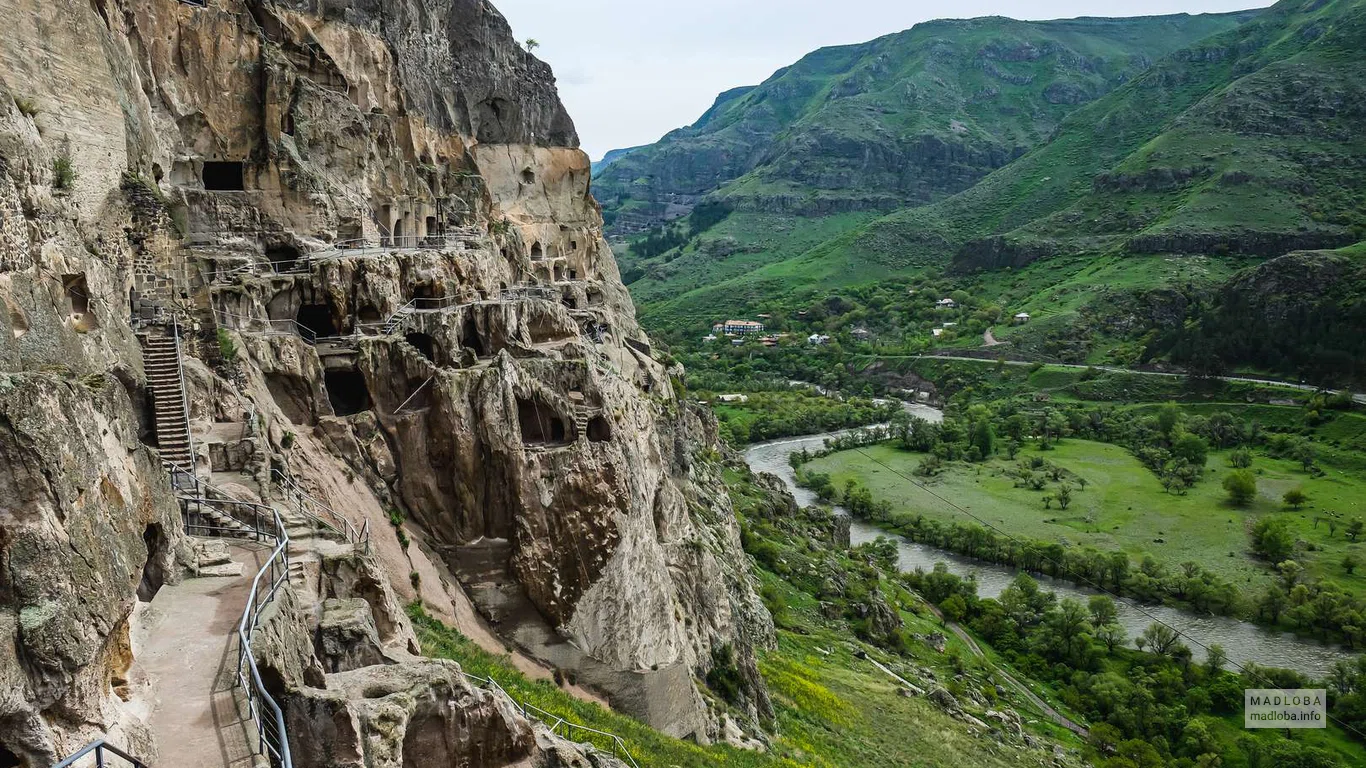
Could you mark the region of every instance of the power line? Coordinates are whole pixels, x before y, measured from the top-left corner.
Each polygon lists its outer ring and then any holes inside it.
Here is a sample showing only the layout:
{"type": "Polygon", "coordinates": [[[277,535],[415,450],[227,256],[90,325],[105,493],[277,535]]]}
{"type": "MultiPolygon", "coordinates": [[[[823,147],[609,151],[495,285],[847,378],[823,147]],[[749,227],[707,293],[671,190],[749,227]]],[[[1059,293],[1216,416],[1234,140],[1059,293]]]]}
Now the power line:
{"type": "MultiPolygon", "coordinates": [[[[880,466],[936,499],[987,528],[1023,546],[1029,544],[1016,536],[999,528],[991,523],[932,490],[927,486],[867,453],[862,447],[855,446],[853,450],[870,461],[880,466]]],[[[1038,550],[1039,557],[1077,578],[1073,579],[1117,600],[1124,599],[1119,595],[1094,582],[1088,577],[1051,558],[1042,550],[1038,550]]],[[[1149,612],[1139,602],[1131,601],[1132,606],[1140,613],[1154,622],[1168,628],[1180,637],[1201,648],[1208,654],[1209,648],[1204,643],[1149,612]]],[[[1326,712],[1329,720],[1366,741],[1366,734],[1326,712]]],[[[1257,673],[1234,661],[1227,660],[1228,664],[1237,669],[1239,673],[1257,679],[1257,673]]],[[[1260,681],[1268,683],[1273,682],[1261,676],[1260,681]]]]}

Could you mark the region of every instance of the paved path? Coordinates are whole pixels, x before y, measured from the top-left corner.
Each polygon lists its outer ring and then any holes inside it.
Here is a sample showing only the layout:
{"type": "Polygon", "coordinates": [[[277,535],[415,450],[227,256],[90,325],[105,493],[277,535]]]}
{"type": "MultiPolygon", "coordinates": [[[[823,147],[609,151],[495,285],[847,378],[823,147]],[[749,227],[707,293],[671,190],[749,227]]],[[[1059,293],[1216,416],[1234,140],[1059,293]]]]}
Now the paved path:
{"type": "Polygon", "coordinates": [[[991,328],[987,328],[983,335],[983,347],[992,347],[1006,344],[1008,342],[1003,342],[996,339],[991,328]]]}
{"type": "Polygon", "coordinates": [[[150,725],[160,751],[157,765],[202,768],[248,768],[255,763],[249,740],[249,726],[240,713],[236,682],[237,648],[236,633],[261,553],[234,545],[233,560],[244,563],[243,576],[227,578],[188,578],[179,585],[162,587],[150,605],[139,612],[134,638],[135,659],[146,689],[142,692],[151,708],[150,725]]]}
{"type": "MultiPolygon", "coordinates": [[[[1182,378],[1188,374],[1181,372],[1168,372],[1148,371],[1111,366],[1044,362],[1043,364],[1053,367],[1082,370],[1091,369],[1102,371],[1137,375],[1182,378]]],[[[1270,385],[1312,392],[1324,391],[1330,394],[1338,394],[1341,390],[1322,389],[1316,385],[1264,378],[1233,376],[1217,376],[1212,378],[1227,382],[1239,382],[1270,385]]],[[[1002,364],[1016,366],[1031,366],[1044,361],[1021,361],[986,359],[977,357],[931,354],[933,355],[911,355],[910,359],[940,359],[994,364],[1002,364]]],[[[1366,404],[1366,394],[1352,394],[1353,400],[1360,404],[1366,404]]]]}

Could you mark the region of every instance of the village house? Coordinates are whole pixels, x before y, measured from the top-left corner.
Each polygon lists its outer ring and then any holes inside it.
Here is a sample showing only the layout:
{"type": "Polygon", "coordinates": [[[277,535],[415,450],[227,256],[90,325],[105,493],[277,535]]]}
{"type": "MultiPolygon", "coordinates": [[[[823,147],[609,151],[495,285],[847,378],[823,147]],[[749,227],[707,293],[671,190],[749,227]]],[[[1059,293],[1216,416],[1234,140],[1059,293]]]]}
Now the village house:
{"type": "Polygon", "coordinates": [[[718,400],[723,403],[743,403],[748,402],[749,399],[747,395],[743,394],[724,394],[718,396],[718,400]]]}
{"type": "Polygon", "coordinates": [[[813,333],[807,339],[808,343],[814,345],[824,345],[830,341],[830,337],[831,336],[813,333]]]}
{"type": "Polygon", "coordinates": [[[1020,325],[1028,323],[1031,319],[1031,315],[1025,312],[1021,312],[1014,315],[1014,323],[1020,325]]]}
{"type": "Polygon", "coordinates": [[[943,298],[936,302],[936,308],[941,309],[952,309],[957,307],[957,302],[951,298],[943,298]]]}
{"type": "Polygon", "coordinates": [[[865,341],[873,337],[873,333],[867,329],[862,327],[860,327],[853,330],[851,333],[854,339],[865,341]]]}
{"type": "Polygon", "coordinates": [[[702,338],[704,343],[712,343],[717,341],[718,337],[714,334],[710,334],[702,338]]]}
{"type": "Polygon", "coordinates": [[[743,335],[761,333],[765,330],[764,324],[756,321],[744,320],[727,320],[726,322],[717,324],[713,326],[713,333],[719,334],[736,335],[743,335]]]}

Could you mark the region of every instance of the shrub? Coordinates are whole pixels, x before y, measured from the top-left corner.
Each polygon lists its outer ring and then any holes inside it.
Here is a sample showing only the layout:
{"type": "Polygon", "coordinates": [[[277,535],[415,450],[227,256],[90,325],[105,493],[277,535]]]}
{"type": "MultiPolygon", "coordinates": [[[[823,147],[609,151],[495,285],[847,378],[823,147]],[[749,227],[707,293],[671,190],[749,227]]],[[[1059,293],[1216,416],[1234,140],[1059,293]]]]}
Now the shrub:
{"type": "Polygon", "coordinates": [[[60,190],[68,190],[72,188],[78,176],[70,155],[65,153],[53,158],[53,188],[60,190]]]}
{"type": "Polygon", "coordinates": [[[238,349],[229,332],[225,329],[221,327],[217,329],[217,340],[220,353],[224,362],[230,365],[237,361],[238,349]]]}
{"type": "Polygon", "coordinates": [[[1228,496],[1229,501],[1236,506],[1246,506],[1254,499],[1257,493],[1256,477],[1246,469],[1235,471],[1229,474],[1223,482],[1223,486],[1228,496]]]}

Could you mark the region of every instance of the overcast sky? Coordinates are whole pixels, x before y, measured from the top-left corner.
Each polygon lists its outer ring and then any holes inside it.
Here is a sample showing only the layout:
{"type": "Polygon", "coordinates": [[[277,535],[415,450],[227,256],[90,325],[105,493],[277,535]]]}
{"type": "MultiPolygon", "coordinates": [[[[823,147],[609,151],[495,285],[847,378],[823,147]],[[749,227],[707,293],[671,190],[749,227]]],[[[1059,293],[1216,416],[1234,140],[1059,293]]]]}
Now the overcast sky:
{"type": "Polygon", "coordinates": [[[651,143],[670,130],[693,122],[709,107],[718,93],[736,86],[756,84],[817,47],[866,41],[934,18],[997,15],[1023,19],[1049,19],[1093,15],[1137,15],[1220,12],[1267,5],[1270,0],[961,0],[952,4],[891,0],[685,0],[676,3],[657,0],[492,0],[511,22],[517,39],[536,38],[542,45],[536,53],[555,68],[561,95],[577,125],[584,149],[596,160],[607,150],[651,143]]]}

